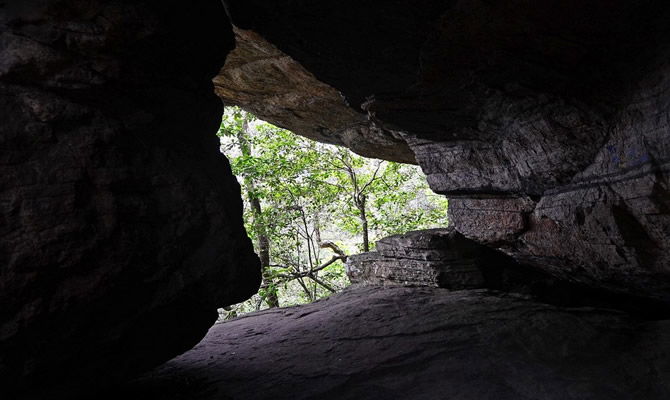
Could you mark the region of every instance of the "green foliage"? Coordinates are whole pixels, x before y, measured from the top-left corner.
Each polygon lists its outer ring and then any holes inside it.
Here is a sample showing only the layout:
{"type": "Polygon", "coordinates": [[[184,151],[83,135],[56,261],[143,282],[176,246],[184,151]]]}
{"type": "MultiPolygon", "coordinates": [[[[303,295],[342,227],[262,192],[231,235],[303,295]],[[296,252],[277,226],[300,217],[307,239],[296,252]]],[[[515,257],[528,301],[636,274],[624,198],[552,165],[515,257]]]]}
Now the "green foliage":
{"type": "Polygon", "coordinates": [[[418,167],[360,157],[344,148],[314,142],[262,121],[237,108],[228,107],[226,111],[218,134],[221,139],[221,150],[229,158],[233,172],[241,182],[245,204],[245,226],[256,247],[265,237],[269,242],[269,263],[264,272],[264,283],[258,295],[227,313],[228,317],[263,307],[271,295],[277,296],[281,305],[299,304],[315,300],[348,285],[341,254],[334,251],[350,254],[362,251],[364,236],[370,235],[370,242],[389,235],[413,230],[446,225],[447,199],[432,193],[418,167]],[[253,201],[257,201],[257,207],[253,207],[253,201]]]}

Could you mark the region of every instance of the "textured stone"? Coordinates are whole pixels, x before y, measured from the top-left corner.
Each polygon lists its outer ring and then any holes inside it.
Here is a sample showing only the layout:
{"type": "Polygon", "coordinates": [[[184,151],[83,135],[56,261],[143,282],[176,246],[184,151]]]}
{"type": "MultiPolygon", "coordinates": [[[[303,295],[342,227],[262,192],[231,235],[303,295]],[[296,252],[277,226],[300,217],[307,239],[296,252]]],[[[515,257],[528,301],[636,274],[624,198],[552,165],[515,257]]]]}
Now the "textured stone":
{"type": "Polygon", "coordinates": [[[352,289],[309,305],[256,313],[214,326],[198,346],[109,396],[113,398],[208,399],[427,399],[510,400],[525,399],[564,400],[667,399],[670,394],[670,326],[668,321],[639,321],[619,312],[594,308],[561,308],[532,302],[519,296],[501,295],[479,290],[455,291],[433,288],[388,288],[364,287],[352,289]]]}
{"type": "Polygon", "coordinates": [[[509,293],[523,294],[544,303],[567,307],[588,305],[598,307],[624,310],[634,315],[647,318],[670,318],[670,308],[666,302],[651,299],[643,292],[635,294],[618,293],[600,282],[590,283],[571,279],[570,274],[551,273],[545,269],[521,264],[511,257],[467,238],[452,228],[414,231],[381,239],[377,243],[375,251],[349,256],[346,262],[346,271],[351,283],[358,285],[393,286],[397,285],[439,287],[453,290],[483,288],[509,293]]]}
{"type": "Polygon", "coordinates": [[[0,398],[9,399],[14,389],[51,390],[64,396],[85,386],[96,386],[167,360],[197,343],[217,317],[216,308],[243,300],[259,287],[259,264],[243,228],[239,187],[224,157],[219,154],[215,135],[222,111],[221,102],[212,92],[212,81],[234,41],[222,7],[215,0],[189,5],[187,14],[179,4],[159,1],[118,2],[10,1],[0,5],[0,229],[0,398]]]}
{"type": "Polygon", "coordinates": [[[339,91],[354,111],[365,111],[372,122],[406,141],[434,191],[449,196],[452,226],[469,238],[502,250],[520,261],[560,277],[622,293],[639,294],[670,303],[670,127],[668,123],[670,76],[670,35],[665,27],[670,16],[670,3],[616,1],[529,1],[487,2],[471,0],[454,2],[424,0],[408,3],[337,1],[295,1],[225,0],[236,26],[258,33],[323,83],[339,91]]]}
{"type": "Polygon", "coordinates": [[[226,103],[239,105],[265,120],[317,141],[346,146],[355,152],[367,157],[381,158],[408,163],[415,163],[414,154],[403,139],[393,132],[376,126],[361,110],[357,111],[349,107],[339,92],[330,86],[320,81],[290,57],[265,40],[255,32],[234,27],[236,47],[229,55],[221,71],[214,79],[215,91],[226,103]]]}
{"type": "Polygon", "coordinates": [[[488,249],[470,240],[464,238],[460,233],[448,228],[409,232],[405,234],[392,236],[379,240],[376,245],[376,251],[349,256],[346,262],[347,275],[352,283],[358,283],[382,285],[395,284],[430,286],[457,289],[485,287],[485,278],[479,265],[480,261],[491,262],[486,256],[491,254],[480,252],[488,249]]]}

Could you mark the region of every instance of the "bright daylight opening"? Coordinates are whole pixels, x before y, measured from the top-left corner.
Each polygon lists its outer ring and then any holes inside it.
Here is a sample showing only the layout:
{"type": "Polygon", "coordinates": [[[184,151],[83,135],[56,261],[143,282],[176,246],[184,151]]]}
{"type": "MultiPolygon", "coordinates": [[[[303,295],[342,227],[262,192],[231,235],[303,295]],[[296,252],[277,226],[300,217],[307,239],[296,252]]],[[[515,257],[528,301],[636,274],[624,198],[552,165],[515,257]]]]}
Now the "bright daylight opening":
{"type": "Polygon", "coordinates": [[[266,308],[305,304],[339,291],[349,285],[344,265],[349,255],[374,250],[375,241],[384,237],[413,230],[447,226],[447,199],[430,191],[422,172],[418,166],[361,157],[343,147],[321,143],[307,139],[258,119],[253,115],[236,107],[227,107],[219,131],[221,150],[228,158],[241,186],[244,203],[244,224],[262,264],[263,283],[259,292],[247,301],[219,310],[221,321],[233,318],[241,314],[266,308]]]}

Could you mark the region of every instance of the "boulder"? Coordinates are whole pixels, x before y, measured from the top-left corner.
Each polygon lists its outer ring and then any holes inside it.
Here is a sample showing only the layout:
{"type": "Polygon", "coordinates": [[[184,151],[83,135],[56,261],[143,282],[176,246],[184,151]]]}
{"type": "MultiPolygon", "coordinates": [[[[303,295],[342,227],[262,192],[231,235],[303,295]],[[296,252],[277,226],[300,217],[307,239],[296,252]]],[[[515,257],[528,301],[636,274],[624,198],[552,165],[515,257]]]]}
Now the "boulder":
{"type": "Polygon", "coordinates": [[[414,231],[381,239],[376,244],[376,251],[348,256],[345,266],[347,274],[352,284],[362,286],[387,286],[438,287],[454,290],[486,288],[504,293],[514,293],[529,296],[536,301],[564,307],[580,307],[587,306],[618,309],[640,317],[660,319],[670,318],[670,307],[667,303],[640,295],[623,294],[604,289],[599,285],[588,285],[568,277],[559,278],[543,269],[521,264],[511,257],[467,238],[452,227],[414,231]]]}
{"type": "Polygon", "coordinates": [[[452,228],[415,231],[383,238],[376,243],[376,251],[349,256],[346,262],[347,275],[352,283],[378,285],[399,284],[441,287],[454,289],[479,288],[485,287],[485,278],[482,270],[487,262],[492,262],[490,249],[467,239],[452,228]]]}

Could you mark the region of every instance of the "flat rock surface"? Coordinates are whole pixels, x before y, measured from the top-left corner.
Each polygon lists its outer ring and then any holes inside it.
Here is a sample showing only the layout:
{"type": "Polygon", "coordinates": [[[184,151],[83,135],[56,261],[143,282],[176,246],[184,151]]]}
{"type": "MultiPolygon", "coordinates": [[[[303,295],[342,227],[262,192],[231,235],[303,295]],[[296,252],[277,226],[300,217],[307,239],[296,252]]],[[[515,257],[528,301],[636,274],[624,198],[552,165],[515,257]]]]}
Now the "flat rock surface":
{"type": "Polygon", "coordinates": [[[215,325],[198,346],[113,393],[108,393],[111,398],[128,398],[132,395],[148,399],[495,399],[666,399],[670,397],[670,321],[637,321],[620,312],[591,308],[559,308],[530,301],[521,297],[479,290],[453,291],[438,288],[376,287],[355,287],[310,305],[259,312],[215,325]]]}

